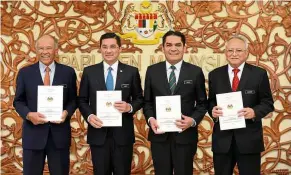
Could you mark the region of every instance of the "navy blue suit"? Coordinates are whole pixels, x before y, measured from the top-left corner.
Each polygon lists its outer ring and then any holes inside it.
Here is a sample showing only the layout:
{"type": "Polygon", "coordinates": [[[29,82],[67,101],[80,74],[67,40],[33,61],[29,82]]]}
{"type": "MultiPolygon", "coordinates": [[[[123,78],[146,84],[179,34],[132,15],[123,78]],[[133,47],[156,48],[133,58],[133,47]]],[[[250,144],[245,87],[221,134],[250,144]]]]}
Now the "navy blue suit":
{"type": "Polygon", "coordinates": [[[71,136],[70,119],[76,108],[76,75],[73,68],[55,62],[55,72],[52,85],[59,85],[63,86],[63,109],[69,113],[66,119],[63,123],[59,124],[50,123],[35,125],[30,121],[26,119],[28,112],[37,112],[37,94],[39,85],[43,85],[43,81],[41,75],[39,67],[39,61],[37,63],[27,67],[22,68],[18,73],[16,91],[14,102],[14,106],[19,115],[23,118],[22,140],[22,144],[24,151],[23,161],[24,163],[24,174],[42,174],[44,160],[39,161],[36,157],[40,157],[45,158],[46,154],[48,156],[49,166],[51,174],[68,174],[69,168],[69,149],[71,142],[71,136]],[[62,158],[57,158],[54,154],[55,150],[60,150],[65,152],[59,152],[62,158]],[[59,160],[54,159],[61,159],[62,161],[60,166],[61,170],[55,168],[54,164],[57,164],[59,160]]]}

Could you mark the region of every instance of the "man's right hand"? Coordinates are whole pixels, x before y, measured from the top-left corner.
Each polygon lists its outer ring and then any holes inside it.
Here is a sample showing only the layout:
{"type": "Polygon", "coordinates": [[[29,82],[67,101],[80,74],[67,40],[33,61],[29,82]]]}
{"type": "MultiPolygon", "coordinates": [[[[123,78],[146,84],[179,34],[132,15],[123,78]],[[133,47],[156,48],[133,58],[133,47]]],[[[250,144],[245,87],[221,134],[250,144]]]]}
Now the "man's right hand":
{"type": "Polygon", "coordinates": [[[29,112],[27,116],[27,119],[33,123],[35,125],[43,124],[48,122],[43,114],[42,114],[38,112],[29,112]]]}
{"type": "Polygon", "coordinates": [[[150,125],[155,134],[162,134],[166,132],[160,132],[156,130],[159,128],[159,127],[155,118],[153,117],[151,117],[149,121],[150,123],[150,125]]]}
{"type": "Polygon", "coordinates": [[[91,114],[89,119],[88,122],[95,128],[101,128],[103,123],[96,115],[91,114]]]}
{"type": "Polygon", "coordinates": [[[222,110],[222,108],[218,106],[214,106],[216,107],[213,107],[212,112],[212,117],[214,118],[218,118],[218,117],[223,115],[222,110]]]}

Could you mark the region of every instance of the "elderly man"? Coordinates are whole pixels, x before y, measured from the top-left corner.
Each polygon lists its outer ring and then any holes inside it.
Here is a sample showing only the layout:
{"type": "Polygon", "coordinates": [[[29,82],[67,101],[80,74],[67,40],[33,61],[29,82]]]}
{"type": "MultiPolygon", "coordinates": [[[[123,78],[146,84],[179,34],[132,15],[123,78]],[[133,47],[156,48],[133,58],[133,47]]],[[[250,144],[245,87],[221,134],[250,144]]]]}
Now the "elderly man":
{"type": "Polygon", "coordinates": [[[70,119],[76,108],[76,75],[73,68],[58,63],[54,60],[58,51],[57,44],[57,40],[53,37],[49,35],[45,35],[36,40],[36,52],[39,62],[21,69],[18,74],[17,81],[16,92],[14,102],[14,106],[16,110],[23,119],[22,143],[23,149],[23,175],[42,175],[46,156],[47,156],[50,174],[55,175],[64,175],[69,174],[69,151],[71,140],[71,136],[70,119]],[[46,120],[46,116],[41,113],[37,112],[38,85],[53,86],[63,86],[63,110],[61,118],[61,121],[49,122],[46,120]]]}
{"type": "Polygon", "coordinates": [[[261,119],[274,110],[272,96],[268,79],[267,73],[264,69],[248,64],[245,62],[248,57],[248,49],[246,40],[240,36],[233,36],[226,42],[225,56],[229,64],[218,68],[209,73],[209,107],[208,111],[215,122],[213,130],[212,143],[213,158],[215,174],[218,175],[232,175],[235,164],[237,163],[240,175],[260,175],[260,169],[261,159],[260,154],[264,149],[262,125],[261,119]],[[238,111],[238,116],[244,116],[246,125],[245,128],[226,130],[221,130],[218,118],[223,115],[222,108],[217,105],[216,94],[233,92],[241,90],[244,108],[238,111]]]}

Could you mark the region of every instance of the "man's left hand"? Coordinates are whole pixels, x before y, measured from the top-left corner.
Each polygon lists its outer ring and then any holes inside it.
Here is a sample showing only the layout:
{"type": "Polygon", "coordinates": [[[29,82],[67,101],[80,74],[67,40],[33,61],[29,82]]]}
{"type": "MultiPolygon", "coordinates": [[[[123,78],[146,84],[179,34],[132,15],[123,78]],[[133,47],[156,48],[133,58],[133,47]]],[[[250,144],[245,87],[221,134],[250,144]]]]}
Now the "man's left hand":
{"type": "Polygon", "coordinates": [[[251,119],[255,118],[255,113],[253,109],[251,108],[244,108],[238,111],[239,116],[244,116],[246,120],[247,119],[251,119]]]}
{"type": "Polygon", "coordinates": [[[187,129],[193,125],[193,118],[183,115],[182,114],[182,119],[178,120],[176,120],[176,123],[175,123],[178,128],[182,129],[182,131],[186,130],[187,129]]]}
{"type": "Polygon", "coordinates": [[[118,101],[114,103],[114,107],[120,112],[122,113],[129,112],[131,109],[130,105],[127,103],[123,101],[118,101]]]}
{"type": "Polygon", "coordinates": [[[59,124],[64,122],[67,116],[68,116],[68,113],[65,109],[62,114],[61,121],[51,121],[51,123],[59,124]]]}

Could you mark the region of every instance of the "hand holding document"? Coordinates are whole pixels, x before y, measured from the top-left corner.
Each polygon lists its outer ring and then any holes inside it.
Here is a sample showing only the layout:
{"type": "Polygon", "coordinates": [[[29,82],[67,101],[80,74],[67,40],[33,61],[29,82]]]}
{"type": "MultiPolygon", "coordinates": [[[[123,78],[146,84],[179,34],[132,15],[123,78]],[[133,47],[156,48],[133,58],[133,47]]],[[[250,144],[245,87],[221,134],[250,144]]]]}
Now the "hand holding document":
{"type": "Polygon", "coordinates": [[[37,112],[38,112],[44,115],[47,121],[62,121],[63,103],[63,86],[38,86],[38,94],[37,99],[38,97],[37,106],[37,112]]]}
{"type": "Polygon", "coordinates": [[[97,105],[96,107],[97,111],[96,113],[98,118],[103,122],[102,126],[105,127],[121,127],[122,125],[122,113],[117,110],[114,106],[114,102],[119,101],[123,100],[122,99],[121,91],[97,91],[96,96],[97,105]]]}
{"type": "Polygon", "coordinates": [[[237,91],[237,92],[226,93],[222,94],[217,94],[216,97],[217,101],[217,105],[222,108],[223,116],[221,116],[219,117],[220,129],[223,130],[236,129],[240,128],[244,128],[246,127],[245,120],[244,116],[238,116],[238,111],[242,109],[243,109],[243,103],[241,91],[237,91]]]}
{"type": "Polygon", "coordinates": [[[177,119],[181,119],[181,99],[180,95],[175,95],[177,96],[162,96],[156,97],[156,115],[158,126],[159,124],[158,132],[180,132],[183,130],[179,128],[178,128],[175,123],[177,119]]]}

